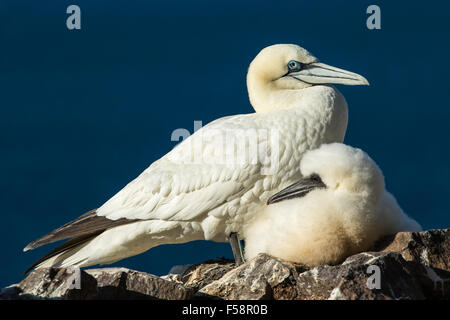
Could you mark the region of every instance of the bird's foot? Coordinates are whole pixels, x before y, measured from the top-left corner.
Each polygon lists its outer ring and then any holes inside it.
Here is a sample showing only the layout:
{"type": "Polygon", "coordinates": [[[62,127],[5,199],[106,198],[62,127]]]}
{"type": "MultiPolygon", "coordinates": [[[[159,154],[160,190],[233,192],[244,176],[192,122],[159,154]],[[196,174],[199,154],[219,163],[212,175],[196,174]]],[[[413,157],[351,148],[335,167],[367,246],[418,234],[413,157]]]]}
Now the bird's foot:
{"type": "Polygon", "coordinates": [[[234,232],[230,234],[229,239],[236,265],[238,266],[244,263],[245,261],[240,241],[236,232],[234,232]]]}

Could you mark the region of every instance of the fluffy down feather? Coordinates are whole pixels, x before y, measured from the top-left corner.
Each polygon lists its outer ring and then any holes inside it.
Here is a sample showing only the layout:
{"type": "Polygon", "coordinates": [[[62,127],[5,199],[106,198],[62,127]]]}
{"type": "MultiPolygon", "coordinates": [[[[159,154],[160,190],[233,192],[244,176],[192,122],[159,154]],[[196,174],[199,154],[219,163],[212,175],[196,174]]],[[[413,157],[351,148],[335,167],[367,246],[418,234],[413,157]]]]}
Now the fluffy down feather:
{"type": "Polygon", "coordinates": [[[336,264],[353,254],[369,249],[377,239],[385,235],[401,231],[421,231],[420,225],[404,213],[394,198],[384,187],[384,178],[381,171],[373,160],[364,151],[338,143],[332,143],[308,152],[304,156],[300,165],[303,176],[318,174],[327,187],[314,190],[302,197],[287,200],[268,205],[247,227],[245,233],[245,257],[250,259],[260,253],[266,253],[287,260],[314,266],[324,264],[336,264]]]}

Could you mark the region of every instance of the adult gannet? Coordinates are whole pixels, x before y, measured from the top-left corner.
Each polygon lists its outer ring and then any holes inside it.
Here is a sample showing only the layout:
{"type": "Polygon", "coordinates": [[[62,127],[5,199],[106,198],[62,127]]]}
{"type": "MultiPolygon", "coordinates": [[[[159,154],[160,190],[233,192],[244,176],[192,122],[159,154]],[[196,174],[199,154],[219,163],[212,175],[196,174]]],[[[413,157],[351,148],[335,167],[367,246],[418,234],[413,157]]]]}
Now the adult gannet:
{"type": "Polygon", "coordinates": [[[420,225],[404,213],[392,195],[385,189],[384,178],[381,171],[374,161],[363,151],[340,143],[333,143],[322,146],[305,154],[299,166],[304,178],[269,198],[268,205],[244,230],[246,259],[251,259],[259,253],[266,253],[286,260],[300,263],[310,266],[339,263],[352,254],[368,250],[380,237],[402,231],[421,231],[420,225]]]}
{"type": "Polygon", "coordinates": [[[338,90],[327,84],[368,85],[367,79],[359,75],[321,63],[306,50],[296,45],[278,44],[263,49],[250,64],[247,76],[247,84],[250,101],[256,113],[231,116],[216,120],[196,132],[158,160],[99,208],[88,212],[48,234],[30,243],[23,251],[70,237],[68,241],[35,263],[31,268],[52,266],[61,267],[72,265],[81,267],[99,264],[108,264],[143,252],[157,245],[171,243],[181,243],[196,240],[230,241],[236,245],[236,237],[242,235],[242,227],[266,202],[270,195],[300,178],[301,174],[297,164],[305,152],[322,144],[344,140],[347,123],[347,103],[338,90]],[[226,161],[216,155],[223,153],[226,148],[226,161]],[[241,155],[248,155],[242,162],[241,155]]]}

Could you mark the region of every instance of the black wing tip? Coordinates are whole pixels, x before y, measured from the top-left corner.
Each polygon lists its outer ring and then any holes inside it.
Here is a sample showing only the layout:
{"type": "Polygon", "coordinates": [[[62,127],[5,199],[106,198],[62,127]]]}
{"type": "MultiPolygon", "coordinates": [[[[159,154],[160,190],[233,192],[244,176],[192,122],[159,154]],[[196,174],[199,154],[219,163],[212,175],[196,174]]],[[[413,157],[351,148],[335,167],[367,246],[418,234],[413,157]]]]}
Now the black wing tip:
{"type": "Polygon", "coordinates": [[[33,243],[34,242],[30,243],[25,247],[23,248],[23,252],[28,252],[26,251],[33,250],[35,248],[33,244],[33,243]]]}
{"type": "Polygon", "coordinates": [[[31,242],[25,247],[23,248],[23,252],[26,252],[37,248],[50,242],[46,242],[46,239],[47,241],[50,235],[51,237],[52,233],[50,233],[48,234],[43,236],[31,242]]]}
{"type": "Polygon", "coordinates": [[[31,272],[35,267],[37,266],[33,264],[33,265],[26,269],[26,270],[23,274],[23,276],[27,276],[27,274],[31,272]]]}
{"type": "Polygon", "coordinates": [[[66,229],[74,223],[86,218],[91,217],[96,214],[97,209],[92,209],[82,215],[76,219],[69,222],[47,234],[29,243],[23,250],[23,252],[27,252],[27,251],[35,249],[41,246],[55,242],[61,240],[74,236],[70,234],[65,237],[62,231],[66,229]]]}
{"type": "Polygon", "coordinates": [[[24,272],[25,274],[41,263],[57,254],[67,250],[91,237],[97,236],[104,231],[110,228],[139,221],[140,220],[121,218],[117,220],[111,220],[105,217],[96,215],[97,208],[87,212],[76,219],[67,223],[59,228],[29,243],[23,250],[24,252],[35,249],[44,245],[66,239],[70,239],[68,241],[45,256],[40,259],[24,272]]]}
{"type": "Polygon", "coordinates": [[[34,271],[37,266],[41,263],[45,261],[46,260],[42,258],[38,260],[30,266],[23,272],[23,276],[27,276],[30,272],[34,271]]]}
{"type": "Polygon", "coordinates": [[[63,239],[57,239],[53,240],[52,238],[54,237],[55,233],[54,231],[41,237],[29,243],[23,250],[23,252],[24,252],[35,249],[46,244],[52,243],[63,239]]]}
{"type": "Polygon", "coordinates": [[[67,251],[94,238],[103,232],[105,230],[98,230],[98,231],[83,235],[70,239],[59,246],[39,259],[30,266],[23,274],[26,275],[35,268],[35,267],[49,259],[59,254],[65,253],[67,251]]]}

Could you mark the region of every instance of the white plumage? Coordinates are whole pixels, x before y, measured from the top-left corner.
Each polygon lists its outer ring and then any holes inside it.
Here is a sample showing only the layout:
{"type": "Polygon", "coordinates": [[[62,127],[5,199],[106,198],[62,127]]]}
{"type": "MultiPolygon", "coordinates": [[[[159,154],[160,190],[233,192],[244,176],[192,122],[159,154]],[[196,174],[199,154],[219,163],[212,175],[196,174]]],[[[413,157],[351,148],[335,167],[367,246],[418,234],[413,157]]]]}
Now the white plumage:
{"type": "Polygon", "coordinates": [[[368,250],[380,237],[402,231],[421,231],[420,225],[404,213],[393,196],[386,190],[382,173],[374,161],[364,151],[337,143],[322,146],[305,154],[300,166],[304,182],[300,182],[274,196],[270,201],[277,201],[265,207],[245,229],[245,255],[248,260],[260,253],[266,253],[287,260],[305,264],[310,266],[339,263],[352,254],[368,250]],[[314,181],[308,178],[312,176],[314,181]]]}
{"type": "MultiPolygon", "coordinates": [[[[231,116],[216,120],[196,132],[148,168],[96,211],[95,215],[113,221],[130,220],[130,223],[108,228],[86,240],[47,257],[38,266],[64,266],[71,265],[84,266],[109,263],[143,252],[161,243],[179,243],[196,240],[226,241],[229,234],[235,232],[242,236],[244,226],[265,204],[269,196],[300,178],[301,174],[298,164],[306,151],[319,147],[322,143],[343,142],[347,124],[347,105],[344,98],[330,83],[354,85],[369,84],[364,78],[356,74],[320,63],[307,51],[297,45],[275,45],[263,49],[251,63],[247,74],[247,84],[250,100],[256,113],[231,116]],[[246,154],[245,161],[236,161],[242,154],[246,154]]],[[[30,244],[25,250],[61,239],[70,225],[63,230],[56,230],[45,239],[41,238],[30,244]]],[[[83,234],[78,232],[75,237],[83,234]]]]}

